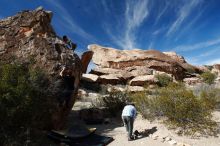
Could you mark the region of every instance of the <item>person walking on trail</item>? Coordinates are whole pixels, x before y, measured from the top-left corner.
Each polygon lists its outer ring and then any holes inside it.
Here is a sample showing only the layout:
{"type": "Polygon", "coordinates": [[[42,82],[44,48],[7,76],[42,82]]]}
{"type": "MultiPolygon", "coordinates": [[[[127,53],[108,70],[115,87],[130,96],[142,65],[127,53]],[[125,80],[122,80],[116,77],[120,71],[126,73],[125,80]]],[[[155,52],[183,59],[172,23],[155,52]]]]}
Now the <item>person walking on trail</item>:
{"type": "Polygon", "coordinates": [[[124,125],[126,128],[126,130],[128,134],[128,141],[134,140],[134,137],[132,135],[133,131],[133,127],[134,121],[136,117],[137,113],[135,106],[133,103],[129,103],[131,104],[127,104],[124,108],[122,112],[122,120],[124,124],[124,125]]]}
{"type": "Polygon", "coordinates": [[[63,37],[63,41],[66,47],[72,50],[74,51],[72,52],[74,52],[77,46],[77,45],[70,40],[65,34],[63,37]]]}

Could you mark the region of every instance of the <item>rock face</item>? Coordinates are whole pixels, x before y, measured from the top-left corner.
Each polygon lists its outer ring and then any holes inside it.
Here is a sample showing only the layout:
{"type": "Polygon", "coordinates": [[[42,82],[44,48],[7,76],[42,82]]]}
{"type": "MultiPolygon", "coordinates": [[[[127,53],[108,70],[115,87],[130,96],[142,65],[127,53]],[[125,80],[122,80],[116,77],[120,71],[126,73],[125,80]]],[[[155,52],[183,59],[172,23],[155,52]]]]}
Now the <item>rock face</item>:
{"type": "Polygon", "coordinates": [[[142,86],[152,84],[156,84],[157,80],[154,75],[147,75],[143,76],[138,76],[132,79],[129,83],[131,86],[142,86]]]}
{"type": "Polygon", "coordinates": [[[72,83],[74,86],[74,90],[71,90],[71,93],[69,103],[65,106],[57,107],[57,111],[52,118],[53,122],[53,128],[58,129],[62,128],[62,126],[75,101],[82,72],[82,66],[81,61],[77,55],[72,53],[72,51],[65,47],[61,39],[57,36],[52,27],[50,23],[52,18],[52,13],[44,10],[41,7],[33,11],[24,11],[20,12],[14,16],[5,19],[0,21],[0,61],[6,63],[18,62],[22,63],[26,63],[33,62],[33,68],[40,68],[49,76],[50,80],[50,87],[48,87],[48,91],[49,90],[53,89],[56,94],[61,90],[56,90],[56,83],[62,80],[58,77],[61,70],[61,65],[65,65],[68,66],[70,76],[73,78],[72,83]]]}
{"type": "Polygon", "coordinates": [[[213,67],[212,72],[218,74],[219,77],[220,75],[220,64],[217,64],[213,65],[213,67]]]}
{"type": "MultiPolygon", "coordinates": [[[[100,76],[106,75],[110,75],[115,77],[114,84],[117,77],[120,83],[128,84],[134,78],[139,76],[143,76],[152,75],[156,72],[163,72],[169,74],[177,80],[182,80],[186,77],[190,77],[190,72],[201,72],[201,70],[187,63],[183,57],[178,55],[174,52],[167,52],[163,53],[155,50],[141,50],[137,49],[133,50],[119,50],[112,48],[103,47],[98,45],[89,45],[88,48],[90,51],[94,52],[92,59],[93,63],[94,63],[98,66],[90,72],[100,76]]],[[[141,84],[148,81],[143,80],[141,84]]],[[[137,85],[133,81],[132,84],[137,85]]]]}
{"type": "Polygon", "coordinates": [[[182,81],[184,82],[188,85],[194,85],[200,83],[202,83],[202,80],[200,78],[196,77],[191,77],[193,78],[186,78],[182,81]]]}
{"type": "Polygon", "coordinates": [[[82,72],[85,73],[86,73],[88,65],[92,58],[93,54],[93,52],[91,51],[87,51],[83,53],[81,58],[82,64],[82,72]]]}
{"type": "Polygon", "coordinates": [[[98,75],[92,74],[83,74],[82,76],[82,80],[89,82],[97,82],[97,81],[99,77],[98,75]]]}
{"type": "Polygon", "coordinates": [[[183,56],[177,55],[176,52],[162,52],[173,59],[178,61],[182,63],[186,63],[186,62],[183,56]]]}

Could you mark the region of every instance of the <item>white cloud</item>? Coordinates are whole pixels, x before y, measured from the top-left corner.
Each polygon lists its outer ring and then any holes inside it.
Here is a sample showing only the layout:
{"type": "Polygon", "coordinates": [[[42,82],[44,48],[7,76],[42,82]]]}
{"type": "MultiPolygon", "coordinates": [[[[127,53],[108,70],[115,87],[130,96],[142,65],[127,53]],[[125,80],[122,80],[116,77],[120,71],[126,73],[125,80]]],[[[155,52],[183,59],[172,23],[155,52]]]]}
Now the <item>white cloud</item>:
{"type": "Polygon", "coordinates": [[[86,39],[91,41],[96,39],[91,35],[89,34],[76,23],[71,16],[67,10],[67,9],[64,8],[58,1],[54,2],[53,0],[46,0],[48,3],[50,5],[57,9],[61,19],[64,19],[62,20],[66,23],[63,23],[65,27],[65,29],[69,29],[71,32],[76,34],[86,39]]]}
{"type": "Polygon", "coordinates": [[[207,65],[220,64],[220,59],[218,58],[214,58],[216,59],[212,59],[205,62],[204,64],[207,65]]]}
{"type": "Polygon", "coordinates": [[[195,28],[194,24],[196,24],[196,23],[202,15],[205,10],[206,9],[201,9],[203,10],[200,10],[198,14],[193,18],[194,19],[188,22],[188,23],[184,25],[185,26],[181,28],[180,32],[178,32],[178,34],[176,38],[174,39],[177,40],[180,38],[181,38],[181,37],[184,33],[188,33],[187,29],[188,30],[190,30],[190,32],[194,32],[198,30],[203,26],[201,25],[205,25],[206,22],[203,20],[203,23],[198,26],[198,24],[195,28]]]}
{"type": "MultiPolygon", "coordinates": [[[[101,0],[102,5],[105,11],[109,14],[111,12],[109,8],[108,4],[106,0],[101,0]]],[[[109,0],[109,2],[110,2],[110,1],[109,0]]]]}
{"type": "Polygon", "coordinates": [[[178,46],[171,50],[175,51],[182,52],[188,51],[191,51],[204,48],[210,47],[215,45],[219,45],[220,43],[220,37],[218,38],[213,40],[209,40],[205,42],[201,42],[196,44],[190,45],[184,45],[178,46]]]}
{"type": "MultiPolygon", "coordinates": [[[[132,49],[136,47],[136,41],[137,37],[136,34],[137,30],[142,24],[149,14],[148,5],[148,0],[126,0],[125,3],[125,12],[123,16],[125,17],[124,19],[122,18],[117,17],[117,25],[113,27],[112,27],[107,23],[104,24],[103,27],[106,32],[111,38],[115,44],[116,44],[123,49],[132,49]],[[120,33],[118,34],[114,33],[116,32],[117,29],[120,33]]],[[[107,12],[109,9],[105,2],[104,4],[103,2],[104,8],[107,12]]]]}
{"type": "Polygon", "coordinates": [[[166,27],[163,27],[159,28],[156,30],[152,32],[152,36],[153,35],[155,36],[159,34],[166,29],[166,27]]]}
{"type": "Polygon", "coordinates": [[[118,45],[119,46],[123,48],[124,48],[124,44],[121,40],[120,38],[122,37],[116,36],[117,35],[113,34],[113,31],[106,25],[104,25],[105,30],[107,34],[111,37],[112,41],[118,45]]]}
{"type": "Polygon", "coordinates": [[[148,49],[153,49],[154,43],[155,42],[150,42],[150,45],[149,43],[148,49]]]}
{"type": "Polygon", "coordinates": [[[212,50],[208,50],[207,52],[203,53],[197,57],[201,58],[213,55],[218,52],[220,51],[220,48],[219,48],[212,50]]]}
{"type": "Polygon", "coordinates": [[[166,36],[168,36],[173,33],[177,31],[187,17],[191,14],[194,9],[201,1],[202,0],[186,0],[184,4],[179,10],[177,15],[177,19],[173,22],[171,26],[168,30],[166,36]]]}
{"type": "Polygon", "coordinates": [[[167,11],[170,4],[169,5],[169,1],[165,1],[165,5],[162,10],[160,10],[155,20],[155,23],[154,24],[156,25],[160,19],[165,13],[167,11]]]}
{"type": "Polygon", "coordinates": [[[218,52],[220,51],[220,47],[218,47],[216,48],[211,50],[211,49],[206,51],[205,53],[202,53],[199,55],[187,58],[187,61],[188,59],[190,63],[196,65],[212,64],[216,61],[216,59],[212,59],[207,61],[206,59],[211,57],[210,56],[214,55],[218,52]]]}
{"type": "Polygon", "coordinates": [[[147,17],[149,13],[148,6],[148,0],[143,0],[145,1],[139,0],[134,1],[130,0],[127,0],[126,3],[125,20],[125,24],[126,30],[125,28],[124,36],[123,40],[124,46],[121,47],[128,49],[132,49],[135,47],[136,43],[136,38],[135,31],[143,22],[147,17]]]}

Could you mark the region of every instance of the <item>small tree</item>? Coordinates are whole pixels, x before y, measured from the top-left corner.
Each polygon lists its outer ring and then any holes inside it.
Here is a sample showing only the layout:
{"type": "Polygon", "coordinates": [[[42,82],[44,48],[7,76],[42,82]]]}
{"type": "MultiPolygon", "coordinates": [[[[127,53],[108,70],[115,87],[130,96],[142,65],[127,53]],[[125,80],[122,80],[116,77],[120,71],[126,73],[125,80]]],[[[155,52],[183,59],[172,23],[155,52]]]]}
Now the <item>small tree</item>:
{"type": "Polygon", "coordinates": [[[215,79],[216,79],[216,75],[210,72],[205,72],[201,74],[201,76],[204,82],[208,84],[213,84],[215,79]]]}

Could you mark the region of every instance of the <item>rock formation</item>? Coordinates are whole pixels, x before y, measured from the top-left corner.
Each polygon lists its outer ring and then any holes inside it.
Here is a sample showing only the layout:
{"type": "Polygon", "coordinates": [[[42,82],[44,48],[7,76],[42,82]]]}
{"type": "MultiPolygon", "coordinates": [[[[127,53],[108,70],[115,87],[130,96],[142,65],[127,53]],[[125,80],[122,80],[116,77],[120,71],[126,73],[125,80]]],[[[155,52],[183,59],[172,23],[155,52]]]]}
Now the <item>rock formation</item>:
{"type": "Polygon", "coordinates": [[[212,72],[218,74],[216,75],[220,76],[220,64],[214,64],[212,70],[212,72]]]}
{"type": "Polygon", "coordinates": [[[82,66],[81,61],[77,55],[72,53],[72,51],[64,47],[62,40],[57,36],[52,27],[50,23],[52,18],[52,13],[48,11],[43,10],[41,7],[33,11],[28,11],[28,10],[20,12],[14,16],[5,19],[0,21],[0,61],[6,63],[20,62],[21,63],[33,63],[33,68],[39,68],[43,70],[49,76],[50,80],[50,87],[47,89],[54,89],[55,94],[60,91],[55,88],[58,81],[59,83],[59,73],[61,70],[61,65],[66,65],[71,72],[71,77],[74,78],[73,82],[74,86],[74,90],[71,91],[72,93],[67,107],[58,107],[57,112],[58,113],[54,113],[53,120],[53,127],[57,129],[61,128],[64,123],[65,119],[70,111],[73,105],[76,98],[80,79],[81,78],[82,70],[81,71],[82,66]]]}
{"type": "Polygon", "coordinates": [[[88,65],[92,58],[93,54],[93,52],[91,51],[87,51],[83,53],[81,58],[82,64],[82,72],[85,73],[86,73],[88,65]]]}
{"type": "Polygon", "coordinates": [[[89,45],[88,48],[90,51],[94,52],[92,59],[93,63],[97,65],[97,67],[91,70],[90,74],[95,74],[99,76],[98,82],[102,84],[110,83],[111,84],[120,84],[141,85],[147,82],[152,83],[156,83],[156,80],[151,77],[149,80],[149,76],[156,74],[158,72],[162,72],[170,75],[177,80],[182,80],[186,77],[191,77],[191,73],[200,73],[201,71],[200,69],[191,65],[187,63],[183,57],[178,55],[174,52],[165,52],[163,53],[156,50],[141,50],[137,49],[131,50],[119,50],[112,48],[103,47],[98,45],[89,45]]]}

